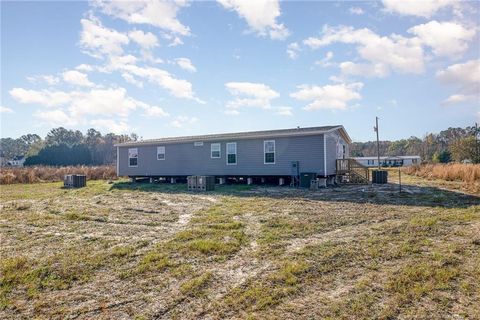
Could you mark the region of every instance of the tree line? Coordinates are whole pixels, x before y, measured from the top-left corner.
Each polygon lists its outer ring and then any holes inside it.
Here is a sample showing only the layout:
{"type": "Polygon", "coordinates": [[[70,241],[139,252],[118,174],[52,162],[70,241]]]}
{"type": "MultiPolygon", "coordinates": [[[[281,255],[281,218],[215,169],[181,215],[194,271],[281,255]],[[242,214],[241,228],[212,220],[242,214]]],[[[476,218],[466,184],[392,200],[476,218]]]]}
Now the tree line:
{"type": "MultiPolygon", "coordinates": [[[[86,131],[86,135],[77,130],[70,130],[60,127],[51,130],[44,139],[36,134],[28,134],[16,139],[3,137],[0,141],[0,147],[4,157],[11,159],[16,156],[26,156],[25,165],[95,165],[114,164],[116,160],[116,151],[115,144],[130,141],[138,141],[138,136],[133,133],[129,135],[118,135],[111,133],[103,135],[93,128],[86,131]]],[[[426,135],[421,139],[417,137],[412,137],[395,141],[380,141],[380,154],[384,156],[419,155],[426,162],[437,162],[446,163],[452,161],[462,161],[468,159],[475,163],[480,163],[480,149],[479,142],[480,130],[475,127],[449,128],[437,134],[431,133],[426,135]]],[[[352,144],[350,154],[354,156],[377,156],[377,145],[375,141],[357,142],[352,144]]]]}
{"type": "Polygon", "coordinates": [[[94,129],[89,129],[84,135],[81,131],[75,130],[68,130],[62,127],[51,129],[43,140],[38,134],[28,134],[16,139],[10,138],[2,138],[0,142],[1,150],[5,158],[10,159],[16,156],[26,156],[25,165],[53,165],[57,166],[66,165],[99,165],[112,164],[116,162],[116,151],[115,144],[130,141],[138,141],[138,136],[133,133],[129,135],[118,135],[111,133],[103,135],[98,131],[94,129]]]}
{"type": "MultiPolygon", "coordinates": [[[[403,139],[395,141],[380,141],[380,156],[419,155],[424,162],[445,163],[453,161],[461,162],[459,161],[469,160],[475,163],[480,163],[480,145],[479,141],[480,133],[480,129],[474,126],[463,128],[449,128],[437,134],[431,133],[425,135],[422,139],[413,136],[407,139],[403,139]]],[[[376,141],[369,141],[367,142],[356,142],[352,144],[350,154],[355,157],[370,156],[377,156],[377,145],[376,141]]]]}

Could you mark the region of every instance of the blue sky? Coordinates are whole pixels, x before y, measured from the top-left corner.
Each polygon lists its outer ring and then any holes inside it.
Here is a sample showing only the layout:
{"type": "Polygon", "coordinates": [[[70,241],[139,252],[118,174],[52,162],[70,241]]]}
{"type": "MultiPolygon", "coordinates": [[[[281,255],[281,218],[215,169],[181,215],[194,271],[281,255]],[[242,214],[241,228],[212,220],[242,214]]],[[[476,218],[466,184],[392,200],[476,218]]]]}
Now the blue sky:
{"type": "Polygon", "coordinates": [[[144,138],[226,132],[342,124],[355,141],[374,140],[373,127],[375,116],[380,116],[381,138],[390,140],[439,131],[452,126],[466,126],[480,120],[480,54],[479,1],[456,2],[449,0],[425,1],[334,2],[330,1],[289,2],[220,0],[216,2],[160,1],[108,2],[100,1],[88,2],[1,2],[1,135],[15,137],[28,133],[46,134],[51,128],[60,126],[84,131],[92,126],[102,132],[135,133],[144,138]]]}

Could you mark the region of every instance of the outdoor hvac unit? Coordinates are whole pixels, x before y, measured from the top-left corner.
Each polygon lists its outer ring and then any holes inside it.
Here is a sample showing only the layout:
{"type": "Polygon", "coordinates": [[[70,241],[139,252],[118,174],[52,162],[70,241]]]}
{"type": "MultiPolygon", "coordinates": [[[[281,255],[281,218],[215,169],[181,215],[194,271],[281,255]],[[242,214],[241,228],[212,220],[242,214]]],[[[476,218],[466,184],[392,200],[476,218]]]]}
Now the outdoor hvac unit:
{"type": "Polygon", "coordinates": [[[316,180],[317,176],[316,178],[317,174],[316,173],[308,172],[302,172],[304,173],[300,173],[300,187],[305,188],[310,188],[311,182],[312,180],[316,180]]]}
{"type": "Polygon", "coordinates": [[[84,175],[79,175],[74,174],[70,175],[65,175],[64,178],[64,187],[67,188],[81,188],[86,186],[86,176],[84,175]]]}

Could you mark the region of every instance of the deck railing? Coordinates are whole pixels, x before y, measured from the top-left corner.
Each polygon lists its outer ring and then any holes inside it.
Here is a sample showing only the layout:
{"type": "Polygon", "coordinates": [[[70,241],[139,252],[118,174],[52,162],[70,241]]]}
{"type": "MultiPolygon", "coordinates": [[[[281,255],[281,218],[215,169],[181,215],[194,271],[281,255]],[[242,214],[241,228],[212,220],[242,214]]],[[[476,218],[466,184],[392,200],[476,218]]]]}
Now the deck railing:
{"type": "Polygon", "coordinates": [[[338,175],[350,175],[350,182],[361,183],[368,183],[370,179],[369,174],[369,169],[354,159],[337,159],[336,164],[336,170],[338,175]]]}

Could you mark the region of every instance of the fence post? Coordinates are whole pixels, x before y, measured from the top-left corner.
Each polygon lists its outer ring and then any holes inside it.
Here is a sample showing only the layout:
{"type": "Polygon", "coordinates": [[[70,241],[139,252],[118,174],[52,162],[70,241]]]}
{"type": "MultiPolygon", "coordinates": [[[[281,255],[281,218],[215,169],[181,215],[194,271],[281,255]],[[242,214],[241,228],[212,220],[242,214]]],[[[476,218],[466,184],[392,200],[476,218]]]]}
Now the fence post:
{"type": "Polygon", "coordinates": [[[401,188],[402,190],[401,181],[401,171],[399,166],[399,193],[403,192],[402,191],[401,188]]]}

